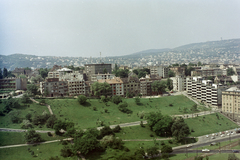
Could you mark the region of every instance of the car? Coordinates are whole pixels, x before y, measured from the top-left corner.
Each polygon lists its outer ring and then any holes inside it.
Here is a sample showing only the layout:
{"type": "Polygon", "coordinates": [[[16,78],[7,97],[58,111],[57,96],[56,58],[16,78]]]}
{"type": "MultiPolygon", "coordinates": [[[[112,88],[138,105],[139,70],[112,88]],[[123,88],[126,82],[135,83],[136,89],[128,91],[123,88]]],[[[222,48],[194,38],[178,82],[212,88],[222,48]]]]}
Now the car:
{"type": "Polygon", "coordinates": [[[215,139],[215,137],[211,137],[211,139],[215,139]]]}
{"type": "Polygon", "coordinates": [[[212,146],[216,145],[216,142],[214,142],[209,145],[212,146]]]}
{"type": "Polygon", "coordinates": [[[206,135],[206,139],[207,138],[210,136],[206,135]]]}
{"type": "Polygon", "coordinates": [[[239,150],[233,150],[233,153],[239,153],[239,150]]]}
{"type": "Polygon", "coordinates": [[[224,134],[222,134],[221,137],[224,137],[224,134]]]}
{"type": "Polygon", "coordinates": [[[187,147],[188,148],[194,146],[192,144],[188,144],[187,147]]]}
{"type": "Polygon", "coordinates": [[[229,136],[231,134],[229,133],[226,135],[229,136]]]}
{"type": "Polygon", "coordinates": [[[218,133],[214,134],[217,136],[218,136],[218,133]]]}
{"type": "Polygon", "coordinates": [[[202,149],[202,152],[209,152],[211,150],[207,149],[202,149]]]}
{"type": "Polygon", "coordinates": [[[219,132],[219,135],[222,135],[222,132],[219,132]]]}

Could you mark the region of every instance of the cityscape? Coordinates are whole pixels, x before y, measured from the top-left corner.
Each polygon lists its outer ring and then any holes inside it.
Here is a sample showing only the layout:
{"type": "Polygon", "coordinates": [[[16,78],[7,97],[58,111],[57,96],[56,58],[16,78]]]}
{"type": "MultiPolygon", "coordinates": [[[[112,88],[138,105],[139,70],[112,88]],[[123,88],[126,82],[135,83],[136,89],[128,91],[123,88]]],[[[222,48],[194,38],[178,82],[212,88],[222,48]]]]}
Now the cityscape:
{"type": "Polygon", "coordinates": [[[152,0],[131,1],[109,0],[95,1],[83,0],[79,1],[71,0],[50,0],[46,1],[38,0],[0,0],[0,19],[1,23],[0,40],[0,160],[66,160],[141,160],[145,159],[184,160],[240,160],[240,20],[240,1],[214,0],[209,1],[169,0],[156,1],[152,0]]]}

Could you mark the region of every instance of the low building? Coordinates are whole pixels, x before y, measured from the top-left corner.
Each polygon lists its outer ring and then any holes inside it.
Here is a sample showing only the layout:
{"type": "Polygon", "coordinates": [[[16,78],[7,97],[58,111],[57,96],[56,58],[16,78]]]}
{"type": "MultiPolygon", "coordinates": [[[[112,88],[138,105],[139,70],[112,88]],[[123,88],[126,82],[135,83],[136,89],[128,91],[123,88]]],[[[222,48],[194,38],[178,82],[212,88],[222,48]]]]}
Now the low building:
{"type": "Polygon", "coordinates": [[[0,79],[0,89],[5,90],[26,90],[27,88],[27,79],[25,78],[17,78],[13,77],[15,78],[8,78],[0,79]]]}
{"type": "Polygon", "coordinates": [[[98,80],[99,83],[103,83],[105,82],[109,84],[110,84],[110,85],[112,88],[112,93],[113,97],[115,95],[120,96],[124,96],[124,88],[123,81],[118,77],[114,77],[111,79],[102,79],[98,80]]]}
{"type": "Polygon", "coordinates": [[[123,82],[124,88],[124,94],[125,96],[128,92],[129,93],[136,96],[140,94],[140,82],[138,78],[136,77],[138,76],[129,76],[126,78],[121,78],[123,82]]]}
{"type": "Polygon", "coordinates": [[[91,75],[91,81],[95,82],[102,79],[111,79],[116,76],[113,74],[108,74],[110,73],[106,74],[95,74],[91,75]]]}
{"type": "Polygon", "coordinates": [[[41,94],[42,94],[48,97],[54,97],[67,96],[68,94],[68,82],[66,81],[59,81],[59,78],[47,78],[49,79],[45,79],[47,80],[43,82],[40,82],[40,90],[41,94]]]}
{"type": "Polygon", "coordinates": [[[178,74],[179,75],[184,75],[185,73],[185,67],[170,67],[169,69],[173,71],[177,77],[178,74]]]}

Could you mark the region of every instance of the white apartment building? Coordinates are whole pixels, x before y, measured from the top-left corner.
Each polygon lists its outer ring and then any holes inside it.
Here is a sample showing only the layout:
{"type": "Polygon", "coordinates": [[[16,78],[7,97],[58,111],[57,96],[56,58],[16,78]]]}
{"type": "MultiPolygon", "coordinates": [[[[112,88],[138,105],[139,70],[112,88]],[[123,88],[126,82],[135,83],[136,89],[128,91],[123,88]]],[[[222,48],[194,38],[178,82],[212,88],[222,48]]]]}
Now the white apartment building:
{"type": "Polygon", "coordinates": [[[203,101],[215,106],[221,106],[222,101],[221,98],[222,90],[225,90],[223,89],[221,84],[212,84],[214,83],[210,80],[203,80],[203,78],[201,77],[195,77],[191,78],[188,78],[187,81],[187,94],[202,101],[203,101]]]}
{"type": "Polygon", "coordinates": [[[182,91],[186,91],[186,76],[181,75],[177,75],[179,76],[169,78],[173,81],[173,91],[177,91],[181,92],[182,91]]]}

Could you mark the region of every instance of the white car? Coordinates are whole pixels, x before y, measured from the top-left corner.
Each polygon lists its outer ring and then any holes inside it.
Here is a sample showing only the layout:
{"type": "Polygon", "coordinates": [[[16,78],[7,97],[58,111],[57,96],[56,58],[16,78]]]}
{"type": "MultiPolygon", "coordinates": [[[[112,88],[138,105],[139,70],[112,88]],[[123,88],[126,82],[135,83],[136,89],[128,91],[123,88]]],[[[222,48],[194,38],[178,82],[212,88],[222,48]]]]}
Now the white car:
{"type": "Polygon", "coordinates": [[[229,133],[226,135],[229,136],[231,134],[229,133]]]}
{"type": "Polygon", "coordinates": [[[202,152],[209,152],[211,150],[207,149],[202,149],[202,152]]]}
{"type": "Polygon", "coordinates": [[[207,138],[210,136],[206,135],[206,139],[207,138]]]}
{"type": "Polygon", "coordinates": [[[215,139],[215,137],[211,137],[211,139],[215,139]]]}
{"type": "Polygon", "coordinates": [[[224,133],[223,135],[220,136],[223,137],[224,137],[224,133]]]}

